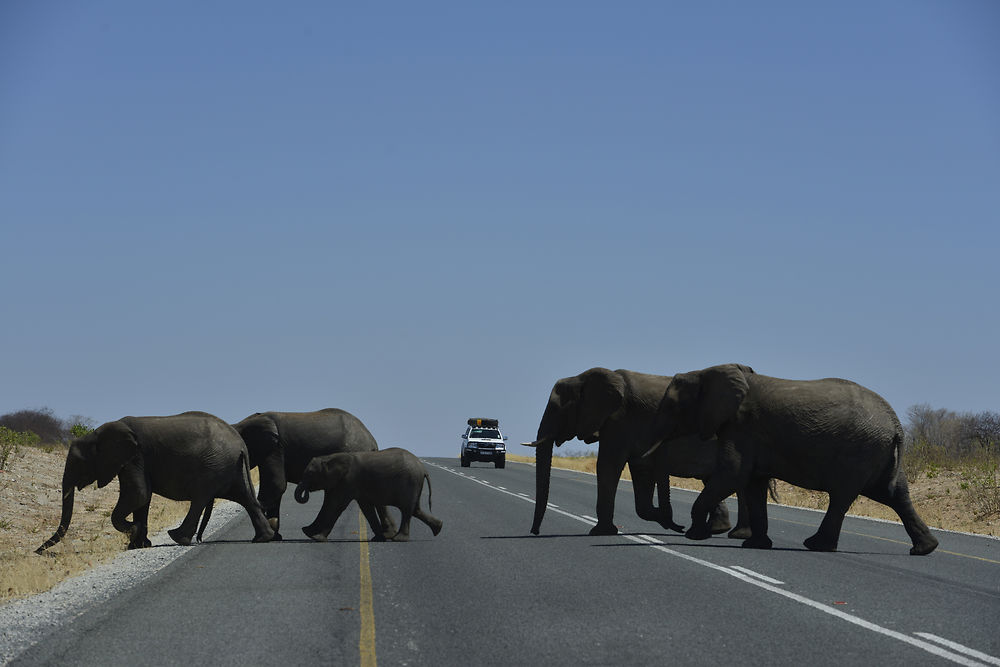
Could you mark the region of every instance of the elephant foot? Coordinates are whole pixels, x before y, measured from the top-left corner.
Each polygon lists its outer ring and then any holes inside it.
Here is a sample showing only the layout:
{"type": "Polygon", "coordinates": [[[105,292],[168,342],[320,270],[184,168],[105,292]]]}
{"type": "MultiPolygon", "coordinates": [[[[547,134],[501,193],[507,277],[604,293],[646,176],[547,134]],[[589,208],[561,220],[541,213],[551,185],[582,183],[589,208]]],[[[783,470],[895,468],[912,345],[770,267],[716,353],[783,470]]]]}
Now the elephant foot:
{"type": "Polygon", "coordinates": [[[914,546],[909,550],[910,555],[926,555],[934,551],[938,544],[938,540],[930,536],[929,540],[922,541],[914,544],[914,546]]]}
{"type": "Polygon", "coordinates": [[[282,535],[276,530],[275,530],[274,534],[273,541],[282,541],[283,539],[282,535]]]}
{"type": "Polygon", "coordinates": [[[441,532],[443,525],[443,521],[437,521],[435,524],[431,525],[432,535],[437,536],[441,532]]]}
{"type": "Polygon", "coordinates": [[[619,535],[619,528],[613,524],[605,524],[597,523],[589,532],[589,536],[608,536],[619,535]]]}
{"type": "Polygon", "coordinates": [[[147,538],[136,541],[132,541],[128,544],[127,548],[128,550],[144,548],[148,548],[152,547],[152,542],[147,538]]]}
{"type": "Polygon", "coordinates": [[[685,537],[692,540],[704,540],[709,539],[712,535],[712,533],[708,526],[703,524],[704,525],[698,526],[693,525],[685,534],[685,537]]]}
{"type": "Polygon", "coordinates": [[[167,531],[172,540],[179,545],[186,546],[190,546],[192,542],[191,536],[186,536],[181,533],[179,528],[175,528],[167,531]]]}
{"type": "Polygon", "coordinates": [[[408,534],[398,533],[392,537],[390,541],[399,542],[408,542],[409,538],[408,534]]]}
{"type": "Polygon", "coordinates": [[[837,550],[837,541],[824,540],[818,534],[806,539],[803,544],[811,551],[828,552],[833,552],[837,550]]]}
{"type": "Polygon", "coordinates": [[[752,536],[752,532],[749,527],[745,527],[737,526],[728,533],[728,538],[735,539],[741,539],[745,540],[750,538],[752,536]]]}
{"type": "Polygon", "coordinates": [[[732,529],[731,523],[727,517],[720,517],[712,520],[710,524],[710,531],[713,535],[724,533],[732,529]]]}
{"type": "Polygon", "coordinates": [[[370,541],[377,542],[385,542],[389,540],[384,533],[376,533],[370,541]]]}
{"type": "Polygon", "coordinates": [[[321,542],[327,542],[327,534],[320,533],[316,532],[310,532],[309,527],[304,527],[302,530],[305,535],[314,541],[321,542]]]}
{"type": "Polygon", "coordinates": [[[658,524],[663,528],[667,530],[672,530],[676,532],[683,533],[685,529],[684,526],[677,524],[672,521],[657,521],[658,524]]]}
{"type": "Polygon", "coordinates": [[[752,536],[744,540],[741,545],[742,548],[761,549],[771,549],[773,545],[772,540],[765,535],[765,536],[758,537],[752,536]]]}
{"type": "Polygon", "coordinates": [[[252,539],[252,543],[262,543],[274,541],[276,538],[276,533],[264,533],[262,534],[258,534],[252,539]]]}

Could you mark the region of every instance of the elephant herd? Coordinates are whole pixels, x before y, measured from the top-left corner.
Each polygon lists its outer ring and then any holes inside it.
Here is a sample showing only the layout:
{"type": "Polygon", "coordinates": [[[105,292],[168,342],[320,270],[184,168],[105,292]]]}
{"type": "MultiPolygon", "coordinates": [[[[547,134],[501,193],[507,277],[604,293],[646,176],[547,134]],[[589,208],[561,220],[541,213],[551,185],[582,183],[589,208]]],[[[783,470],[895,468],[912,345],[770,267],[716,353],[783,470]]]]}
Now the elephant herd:
{"type": "Polygon", "coordinates": [[[895,412],[881,396],[855,383],[835,378],[805,381],[781,379],[758,374],[747,365],[725,364],[670,377],[598,368],[555,382],[533,443],[524,443],[536,448],[536,501],[532,533],[538,534],[548,501],[553,447],[576,437],[588,443],[598,442],[596,523],[591,535],[617,534],[613,518],[617,485],[626,463],[630,466],[637,514],[642,518],[676,530],[669,503],[669,475],[702,478],[706,485],[692,506],[692,524],[685,536],[699,540],[730,528],[723,500],[736,492],[740,511],[737,524],[729,536],[742,538],[744,547],[769,549],[766,499],[772,478],[829,494],[829,507],[816,533],[803,542],[810,551],[836,551],[845,513],[860,494],[888,506],[898,514],[912,542],[911,555],[927,555],[939,545],[913,507],[902,467],[903,429],[895,412]],[[660,506],[651,504],[655,488],[660,506]]]}
{"type": "Polygon", "coordinates": [[[186,412],[175,416],[127,417],[104,424],[71,444],[64,469],[62,515],[57,531],[35,551],[40,553],[59,542],[66,533],[72,516],[75,491],[95,482],[102,488],[116,476],[119,480],[119,499],[111,515],[113,527],[129,536],[128,549],[148,547],[147,522],[151,497],[154,493],[176,501],[191,501],[189,510],[180,526],[167,532],[180,545],[190,545],[201,515],[203,519],[198,534],[199,541],[216,497],[235,501],[247,511],[255,531],[254,543],[280,539],[280,502],[289,482],[297,483],[295,498],[306,503],[310,491],[325,490],[323,503],[316,520],[302,531],[318,542],[326,539],[339,516],[352,500],[357,501],[378,540],[407,541],[411,516],[422,520],[437,534],[443,523],[420,508],[420,496],[426,479],[430,498],[429,478],[421,462],[411,453],[398,447],[379,451],[375,439],[361,421],[344,410],[327,409],[309,413],[271,412],[254,414],[233,425],[205,412],[186,412]],[[402,513],[398,531],[385,506],[397,506],[402,513]],[[256,498],[249,474],[252,467],[259,467],[259,493],[256,498]]]}
{"type": "MultiPolygon", "coordinates": [[[[636,514],[667,529],[684,530],[673,521],[669,492],[669,475],[700,478],[706,482],[692,509],[687,538],[701,539],[726,531],[748,548],[770,548],[766,505],[773,478],[829,494],[829,507],[816,533],[804,542],[808,550],[836,551],[844,515],[859,494],[891,507],[899,516],[918,556],[932,552],[938,543],[912,506],[902,465],[903,430],[896,414],[881,396],[845,379],[789,380],[760,375],[746,365],[728,364],[671,376],[597,368],[555,382],[533,443],[524,443],[536,448],[536,494],[532,533],[538,534],[548,502],[553,447],[575,438],[598,444],[596,522],[591,535],[617,535],[614,516],[616,489],[626,464],[631,468],[636,514]],[[732,526],[723,500],[735,492],[740,508],[736,527],[732,526]]],[[[164,417],[127,417],[107,423],[71,444],[64,471],[62,516],[56,533],[36,550],[40,553],[61,540],[72,518],[74,491],[95,482],[102,487],[118,476],[121,494],[111,516],[114,527],[129,536],[128,548],[148,547],[147,518],[152,493],[192,503],[182,525],[167,532],[176,543],[190,545],[202,516],[199,541],[215,498],[231,499],[246,508],[255,530],[254,543],[281,539],[279,510],[288,482],[296,483],[295,500],[307,503],[310,491],[325,490],[320,514],[303,530],[310,539],[324,541],[351,500],[357,501],[377,539],[407,540],[411,516],[423,521],[437,536],[443,523],[419,507],[425,480],[430,504],[430,480],[421,462],[404,448],[381,450],[361,420],[338,408],[305,413],[279,412],[256,413],[233,425],[202,411],[164,417]],[[255,498],[249,472],[254,466],[260,469],[259,493],[255,498]],[[398,531],[386,509],[390,505],[401,509],[398,531]]]]}

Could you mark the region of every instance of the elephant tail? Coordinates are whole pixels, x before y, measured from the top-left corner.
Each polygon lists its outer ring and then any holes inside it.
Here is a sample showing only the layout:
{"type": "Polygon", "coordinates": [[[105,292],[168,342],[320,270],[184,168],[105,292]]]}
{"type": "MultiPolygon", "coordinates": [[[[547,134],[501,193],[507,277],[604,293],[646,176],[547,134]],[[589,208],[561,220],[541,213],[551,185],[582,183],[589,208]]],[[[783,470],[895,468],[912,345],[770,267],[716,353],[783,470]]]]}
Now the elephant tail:
{"type": "Polygon", "coordinates": [[[776,480],[775,478],[769,478],[767,486],[768,490],[768,494],[774,502],[779,503],[781,502],[778,494],[776,480]]]}

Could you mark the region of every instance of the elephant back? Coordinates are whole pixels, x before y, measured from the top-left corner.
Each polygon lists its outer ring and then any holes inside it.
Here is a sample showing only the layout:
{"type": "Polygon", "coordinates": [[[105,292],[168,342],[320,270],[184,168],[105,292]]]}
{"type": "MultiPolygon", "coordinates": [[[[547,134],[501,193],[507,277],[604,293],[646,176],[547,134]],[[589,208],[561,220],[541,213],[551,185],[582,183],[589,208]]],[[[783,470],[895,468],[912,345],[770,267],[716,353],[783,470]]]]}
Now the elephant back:
{"type": "Polygon", "coordinates": [[[313,412],[293,413],[266,413],[276,425],[280,444],[284,454],[286,476],[289,481],[297,480],[308,462],[314,457],[343,452],[357,452],[374,451],[378,449],[376,440],[361,420],[345,410],[330,408],[313,412]]]}

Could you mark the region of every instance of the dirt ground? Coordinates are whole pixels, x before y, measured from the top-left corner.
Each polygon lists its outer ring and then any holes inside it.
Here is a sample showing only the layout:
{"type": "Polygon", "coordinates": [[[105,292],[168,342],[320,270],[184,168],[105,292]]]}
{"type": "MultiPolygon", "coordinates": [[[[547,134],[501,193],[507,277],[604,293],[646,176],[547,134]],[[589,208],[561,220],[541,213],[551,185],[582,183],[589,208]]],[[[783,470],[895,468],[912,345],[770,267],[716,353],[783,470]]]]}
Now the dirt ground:
{"type": "MultiPolygon", "coordinates": [[[[61,543],[40,556],[33,551],[55,531],[61,515],[61,479],[66,453],[61,447],[48,451],[28,446],[8,461],[7,470],[0,471],[0,602],[47,590],[64,579],[112,558],[126,547],[126,539],[111,526],[110,515],[118,494],[117,479],[100,490],[92,486],[76,492],[74,514],[68,533],[61,543]]],[[[938,471],[933,478],[926,477],[910,481],[911,496],[919,514],[932,527],[996,536],[1000,535],[1000,518],[978,521],[973,518],[961,487],[962,479],[958,472],[938,471]]],[[[154,496],[150,513],[150,533],[178,525],[186,512],[188,505],[154,496]]],[[[826,494],[807,491],[779,482],[779,500],[785,504],[824,509],[827,503],[826,494]]],[[[892,520],[898,519],[890,509],[867,499],[858,499],[850,513],[892,520]]],[[[593,459],[557,459],[554,465],[593,471],[593,459]]],[[[700,490],[700,481],[683,478],[671,478],[672,485],[700,490]]],[[[534,461],[528,458],[510,455],[511,460],[534,461]]]]}

